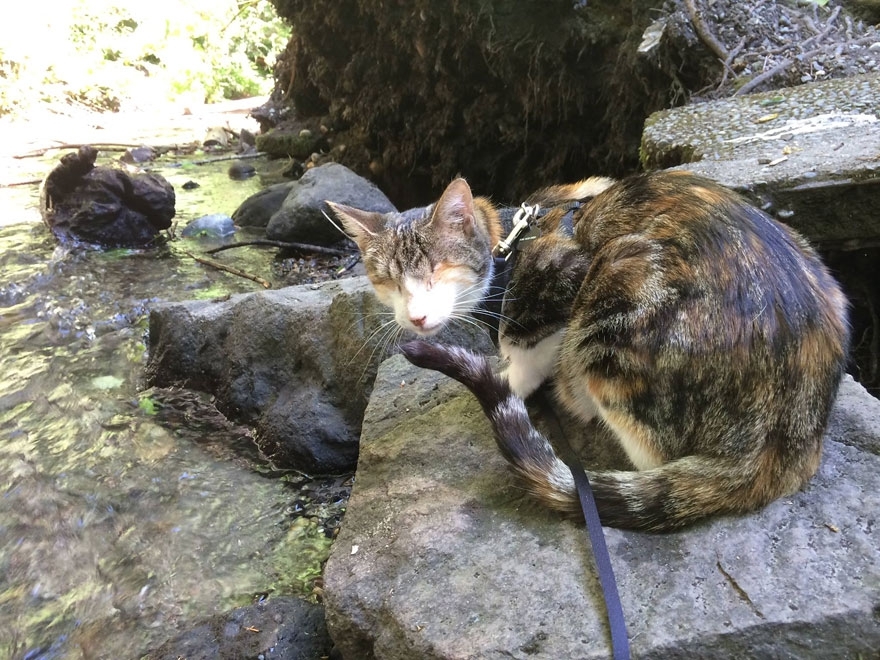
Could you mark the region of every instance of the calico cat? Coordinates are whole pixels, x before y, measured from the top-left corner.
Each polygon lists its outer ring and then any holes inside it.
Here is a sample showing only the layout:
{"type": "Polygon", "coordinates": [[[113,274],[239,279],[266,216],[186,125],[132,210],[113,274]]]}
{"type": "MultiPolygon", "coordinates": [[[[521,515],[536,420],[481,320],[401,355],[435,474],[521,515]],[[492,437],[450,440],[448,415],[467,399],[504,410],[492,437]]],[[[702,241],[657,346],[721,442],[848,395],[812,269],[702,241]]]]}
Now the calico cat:
{"type": "MultiPolygon", "coordinates": [[[[575,213],[573,238],[551,231],[520,254],[503,306],[501,352],[512,360],[506,377],[494,374],[485,358],[461,349],[416,341],[401,347],[415,365],[439,370],[464,383],[477,397],[492,424],[498,447],[528,489],[549,507],[574,516],[581,514],[570,470],[531,423],[522,399],[551,376],[559,402],[585,422],[598,415],[619,441],[636,470],[588,472],[604,525],[651,531],[671,531],[713,515],[751,511],[801,488],[818,469],[824,431],[846,360],[849,337],[846,300],[835,280],[801,236],[715,183],[682,171],[637,175],[607,186],[575,213]]],[[[432,288],[399,261],[378,280],[386,287],[409,291],[432,288]]],[[[367,262],[375,239],[418,232],[422,224],[384,230],[377,221],[359,241],[367,262]]],[[[475,202],[471,212],[466,203],[455,204],[454,226],[478,226],[485,201],[475,202]]],[[[549,189],[537,195],[552,202],[577,197],[583,183],[549,189]]],[[[429,222],[444,226],[437,203],[429,222]]],[[[433,265],[441,252],[422,249],[433,265]]],[[[426,246],[431,241],[424,235],[408,241],[426,246]]],[[[468,198],[459,182],[459,198],[468,198]]],[[[473,274],[491,272],[489,265],[473,274]]]]}

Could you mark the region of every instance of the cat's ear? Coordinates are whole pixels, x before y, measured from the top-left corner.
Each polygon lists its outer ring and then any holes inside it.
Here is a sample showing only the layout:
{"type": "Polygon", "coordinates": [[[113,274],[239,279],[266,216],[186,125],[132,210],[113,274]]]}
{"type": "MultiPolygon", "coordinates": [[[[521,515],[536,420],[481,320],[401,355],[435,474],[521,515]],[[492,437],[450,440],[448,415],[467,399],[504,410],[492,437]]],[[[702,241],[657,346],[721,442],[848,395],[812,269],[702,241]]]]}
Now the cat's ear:
{"type": "Polygon", "coordinates": [[[450,183],[434,206],[431,222],[434,226],[441,230],[445,229],[458,228],[468,236],[472,236],[474,232],[475,218],[474,199],[470,187],[463,178],[457,178],[450,183]]]}
{"type": "Polygon", "coordinates": [[[358,245],[362,251],[369,240],[381,232],[385,224],[385,217],[380,213],[360,210],[346,205],[326,201],[327,205],[342,224],[345,231],[358,245]]]}

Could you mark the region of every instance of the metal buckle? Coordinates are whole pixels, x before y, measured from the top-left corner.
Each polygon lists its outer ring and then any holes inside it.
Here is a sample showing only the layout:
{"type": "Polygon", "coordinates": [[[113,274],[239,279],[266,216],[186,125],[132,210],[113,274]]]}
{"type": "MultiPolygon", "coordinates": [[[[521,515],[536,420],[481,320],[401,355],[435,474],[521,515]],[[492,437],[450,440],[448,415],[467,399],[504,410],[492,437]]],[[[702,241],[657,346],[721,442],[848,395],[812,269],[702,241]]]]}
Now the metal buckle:
{"type": "Polygon", "coordinates": [[[493,248],[493,256],[503,258],[506,262],[515,250],[518,242],[529,232],[537,218],[538,212],[541,207],[537,204],[530,206],[523,203],[516,213],[513,220],[513,228],[507,237],[499,241],[493,248]]]}

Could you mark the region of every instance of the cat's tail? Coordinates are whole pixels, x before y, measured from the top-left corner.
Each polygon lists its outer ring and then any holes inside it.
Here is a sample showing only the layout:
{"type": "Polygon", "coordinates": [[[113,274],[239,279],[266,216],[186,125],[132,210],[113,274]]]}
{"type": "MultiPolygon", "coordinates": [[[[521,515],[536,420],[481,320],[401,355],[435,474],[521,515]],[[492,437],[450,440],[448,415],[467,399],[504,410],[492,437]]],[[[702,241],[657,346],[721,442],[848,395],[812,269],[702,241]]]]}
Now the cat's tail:
{"type": "MultiPolygon", "coordinates": [[[[745,469],[741,462],[715,457],[690,456],[669,462],[651,470],[588,472],[601,521],[606,526],[657,532],[678,529],[713,515],[744,512],[756,509],[786,492],[793,492],[800,484],[785,484],[786,479],[769,465],[755,465],[745,469]]],[[[556,454],[548,439],[532,426],[525,403],[513,393],[505,380],[493,372],[487,360],[464,349],[414,341],[401,346],[404,355],[415,365],[439,371],[461,382],[471,390],[482,406],[492,425],[496,442],[502,454],[533,496],[551,509],[576,517],[582,516],[576,488],[569,468],[556,454]]]]}

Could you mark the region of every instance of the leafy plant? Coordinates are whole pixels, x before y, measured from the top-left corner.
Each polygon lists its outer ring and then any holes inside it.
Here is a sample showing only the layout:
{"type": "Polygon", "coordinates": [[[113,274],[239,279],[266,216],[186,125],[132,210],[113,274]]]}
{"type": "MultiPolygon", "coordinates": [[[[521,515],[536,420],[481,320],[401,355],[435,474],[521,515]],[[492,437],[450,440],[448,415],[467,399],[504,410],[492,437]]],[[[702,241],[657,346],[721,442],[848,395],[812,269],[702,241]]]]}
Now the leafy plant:
{"type": "Polygon", "coordinates": [[[68,101],[102,110],[151,105],[157,100],[207,102],[269,93],[275,54],[283,51],[290,33],[268,0],[155,0],[149,3],[132,3],[121,0],[43,0],[49,7],[0,23],[0,115],[17,110],[23,112],[35,104],[68,101]]]}

